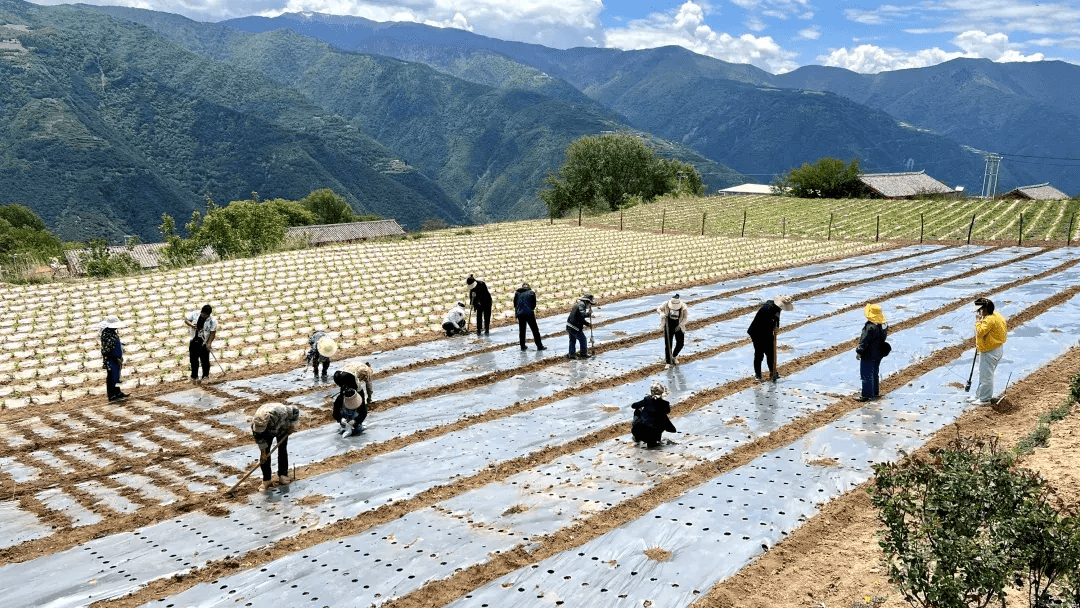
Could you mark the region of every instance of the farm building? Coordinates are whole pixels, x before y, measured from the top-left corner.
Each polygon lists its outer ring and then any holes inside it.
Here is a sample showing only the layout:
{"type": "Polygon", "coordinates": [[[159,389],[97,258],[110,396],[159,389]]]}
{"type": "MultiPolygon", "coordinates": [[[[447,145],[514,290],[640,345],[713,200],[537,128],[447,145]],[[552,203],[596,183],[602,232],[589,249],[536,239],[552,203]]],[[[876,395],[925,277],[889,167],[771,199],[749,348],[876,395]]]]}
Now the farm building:
{"type": "Polygon", "coordinates": [[[954,189],[939,181],[929,176],[924,171],[914,172],[867,174],[859,174],[859,179],[862,183],[868,195],[875,198],[896,199],[902,199],[913,198],[924,195],[942,195],[956,198],[962,194],[962,188],[954,189]]]}
{"type": "Polygon", "coordinates": [[[394,219],[387,220],[292,227],[286,233],[286,239],[306,235],[309,247],[333,243],[347,243],[388,236],[398,236],[405,235],[405,231],[394,219]]]}
{"type": "Polygon", "coordinates": [[[719,195],[723,196],[742,195],[770,195],[774,193],[771,185],[747,183],[723,189],[718,191],[719,195]]]}
{"type": "MultiPolygon", "coordinates": [[[[160,249],[166,246],[166,243],[150,243],[131,246],[108,246],[105,250],[110,256],[128,252],[144,270],[158,268],[162,263],[160,249]]],[[[65,251],[65,260],[71,276],[83,276],[86,270],[83,258],[91,253],[89,249],[77,249],[65,251]]],[[[210,260],[216,259],[216,254],[208,247],[203,250],[203,257],[210,260]]]]}
{"type": "Polygon", "coordinates": [[[1028,186],[1018,187],[998,197],[1005,199],[1044,200],[1065,200],[1070,198],[1068,195],[1047,183],[1028,186]]]}

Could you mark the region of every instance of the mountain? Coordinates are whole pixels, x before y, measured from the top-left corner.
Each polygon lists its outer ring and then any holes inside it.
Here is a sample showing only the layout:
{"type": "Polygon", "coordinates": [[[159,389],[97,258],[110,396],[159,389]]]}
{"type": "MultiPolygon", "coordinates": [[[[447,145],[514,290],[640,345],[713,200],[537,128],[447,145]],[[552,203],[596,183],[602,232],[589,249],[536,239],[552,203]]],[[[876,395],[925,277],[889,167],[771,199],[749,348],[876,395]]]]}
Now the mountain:
{"type": "MultiPolygon", "coordinates": [[[[794,166],[826,156],[858,158],[866,171],[924,170],[949,183],[977,190],[982,181],[984,161],[975,149],[983,143],[906,116],[902,118],[867,101],[848,98],[841,92],[821,94],[821,88],[781,78],[749,65],[732,64],[673,47],[631,51],[591,48],[556,49],[489,38],[461,30],[408,23],[377,23],[360,18],[307,14],[287,14],[274,18],[251,17],[224,22],[230,26],[258,33],[283,28],[312,36],[343,49],[377,52],[424,63],[467,80],[480,79],[494,86],[502,86],[512,79],[500,79],[499,74],[523,74],[531,68],[569,85],[618,114],[636,128],[682,143],[712,160],[764,182],[794,166]],[[501,70],[485,72],[472,66],[493,64],[497,55],[501,70]]],[[[1005,163],[1001,177],[1001,185],[1021,185],[1038,181],[1029,166],[1005,163]]]]}
{"type": "MultiPolygon", "coordinates": [[[[447,194],[460,202],[475,221],[540,217],[546,212],[537,194],[546,175],[561,166],[567,145],[579,137],[613,131],[633,131],[617,114],[584,97],[586,104],[549,97],[536,90],[487,86],[451,76],[423,64],[345,50],[283,28],[252,34],[217,24],[199,23],[174,15],[117,7],[102,7],[97,10],[146,25],[193,51],[228,63],[247,72],[256,72],[293,89],[393,150],[426,175],[431,175],[447,194]]],[[[669,142],[656,141],[654,145],[662,155],[694,163],[711,190],[743,182],[742,176],[694,151],[669,142]]]]}
{"type": "MultiPolygon", "coordinates": [[[[807,66],[774,78],[774,85],[829,91],[859,103],[883,110],[903,121],[918,125],[983,150],[1015,155],[1051,157],[1043,159],[1006,156],[1002,168],[1022,167],[1035,176],[1032,183],[1048,181],[1068,192],[1080,192],[1080,175],[1060,159],[1080,159],[1080,107],[1074,102],[1080,95],[1080,66],[1057,61],[1025,63],[997,63],[984,59],[957,59],[934,66],[874,74],[859,74],[838,68],[807,66]]],[[[1010,183],[1006,189],[1027,184],[1010,183]]]]}
{"type": "Polygon", "coordinates": [[[16,0],[0,0],[0,39],[6,40],[0,55],[0,204],[20,202],[34,210],[58,236],[71,241],[103,236],[115,241],[129,234],[156,241],[162,212],[171,214],[181,222],[202,206],[206,193],[221,203],[250,197],[253,190],[265,197],[299,198],[318,188],[330,187],[347,198],[357,210],[401,219],[406,225],[417,225],[423,218],[436,217],[455,224],[467,221],[464,211],[427,177],[400,164],[400,156],[298,93],[263,76],[188,51],[148,29],[83,7],[44,7],[16,0]]]}

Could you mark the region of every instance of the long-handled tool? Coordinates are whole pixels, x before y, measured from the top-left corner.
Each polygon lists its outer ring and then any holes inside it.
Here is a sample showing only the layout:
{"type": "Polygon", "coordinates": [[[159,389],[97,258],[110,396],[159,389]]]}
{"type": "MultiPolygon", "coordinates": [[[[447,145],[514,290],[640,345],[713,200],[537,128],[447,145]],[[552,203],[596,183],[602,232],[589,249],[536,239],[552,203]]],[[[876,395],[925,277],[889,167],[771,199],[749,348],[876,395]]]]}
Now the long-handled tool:
{"type": "Polygon", "coordinates": [[[215,364],[219,367],[219,370],[223,376],[225,375],[225,371],[221,365],[218,361],[213,351],[208,348],[209,349],[207,349],[209,353],[214,360],[215,364]]]}
{"type": "Polygon", "coordinates": [[[258,462],[233,486],[226,492],[229,497],[233,496],[236,489],[257,469],[268,459],[279,442],[275,442],[268,451],[265,459],[260,458],[258,462]]]}
{"type": "Polygon", "coordinates": [[[997,399],[997,403],[1000,404],[1004,403],[1006,395],[1009,385],[1011,381],[1011,377],[1012,373],[1011,372],[1007,380],[1005,387],[997,399]]]}
{"type": "Polygon", "coordinates": [[[975,354],[973,358],[972,366],[970,371],[968,379],[965,386],[965,392],[969,392],[971,387],[974,370],[978,352],[977,347],[975,350],[975,354]]]}
{"type": "Polygon", "coordinates": [[[665,363],[671,363],[671,351],[672,347],[668,321],[665,316],[662,321],[664,330],[665,361],[665,363]]]}
{"type": "Polygon", "coordinates": [[[469,311],[466,318],[466,333],[470,332],[471,319],[473,308],[472,301],[470,301],[469,311]]]}

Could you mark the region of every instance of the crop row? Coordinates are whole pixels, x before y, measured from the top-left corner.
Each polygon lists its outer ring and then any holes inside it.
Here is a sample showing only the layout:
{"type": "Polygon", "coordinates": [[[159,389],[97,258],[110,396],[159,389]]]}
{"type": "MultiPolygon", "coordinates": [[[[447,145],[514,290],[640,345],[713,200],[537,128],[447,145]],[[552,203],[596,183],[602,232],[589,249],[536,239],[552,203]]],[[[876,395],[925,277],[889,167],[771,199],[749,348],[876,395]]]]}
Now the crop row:
{"type": "Polygon", "coordinates": [[[972,240],[1031,241],[1068,241],[1071,223],[1071,240],[1076,241],[1080,235],[1080,221],[1075,220],[1080,208],[1080,199],[1061,201],[1036,201],[964,199],[946,200],[804,199],[762,195],[698,198],[665,198],[626,210],[583,219],[584,224],[632,230],[666,231],[712,235],[785,236],[813,238],[880,239],[913,239],[938,240],[965,240],[974,215],[975,220],[971,236],[972,240]],[[1019,230],[1023,215],[1023,234],[1019,230]]]}
{"type": "Polygon", "coordinates": [[[214,351],[226,371],[300,358],[307,347],[307,338],[316,327],[326,327],[346,350],[439,329],[444,311],[466,296],[465,277],[470,273],[486,280],[495,298],[493,316],[498,320],[513,317],[512,292],[525,281],[537,292],[541,314],[565,309],[585,290],[603,298],[787,264],[804,262],[864,250],[869,244],[818,241],[672,236],[582,228],[536,221],[430,233],[419,239],[384,241],[297,251],[112,280],[53,283],[47,285],[3,286],[4,311],[0,316],[0,401],[9,407],[103,393],[97,323],[114,313],[128,324],[121,332],[126,357],[125,386],[145,386],[184,379],[187,374],[187,332],[182,319],[187,312],[210,302],[221,325],[214,351]]]}

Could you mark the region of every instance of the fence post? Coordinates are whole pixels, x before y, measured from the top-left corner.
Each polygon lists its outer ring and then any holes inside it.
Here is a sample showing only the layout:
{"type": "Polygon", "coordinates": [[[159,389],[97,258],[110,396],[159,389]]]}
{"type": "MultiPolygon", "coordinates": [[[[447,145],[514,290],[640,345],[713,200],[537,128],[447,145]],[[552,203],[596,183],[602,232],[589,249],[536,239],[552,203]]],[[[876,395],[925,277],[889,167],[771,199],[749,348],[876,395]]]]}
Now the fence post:
{"type": "Polygon", "coordinates": [[[582,208],[579,204],[579,209],[578,226],[580,227],[582,224],[582,208]]]}
{"type": "Polygon", "coordinates": [[[552,214],[550,217],[550,225],[553,225],[554,216],[552,214]]]}
{"type": "Polygon", "coordinates": [[[665,207],[662,211],[662,217],[661,234],[664,234],[665,227],[666,221],[666,209],[665,207]]]}
{"type": "Polygon", "coordinates": [[[1023,214],[1021,211],[1019,221],[1018,246],[1021,246],[1022,242],[1023,222],[1023,214]]]}
{"type": "Polygon", "coordinates": [[[620,209],[620,226],[619,230],[622,231],[623,229],[623,220],[624,210],[620,209]]]}
{"type": "Polygon", "coordinates": [[[974,213],[973,216],[969,226],[969,231],[967,237],[967,244],[970,245],[972,231],[976,216],[974,213]]]}
{"type": "Polygon", "coordinates": [[[701,235],[703,236],[705,231],[706,213],[708,212],[703,212],[702,224],[701,231],[701,235]]]}
{"type": "Polygon", "coordinates": [[[827,240],[831,241],[831,231],[833,220],[833,212],[830,212],[829,222],[828,227],[828,233],[827,240]]]}
{"type": "Polygon", "coordinates": [[[1074,214],[1070,220],[1069,228],[1067,238],[1067,246],[1071,246],[1071,239],[1073,232],[1073,225],[1076,215],[1074,214]]]}
{"type": "Polygon", "coordinates": [[[783,218],[782,219],[782,238],[786,238],[786,217],[785,217],[783,218]]]}
{"type": "Polygon", "coordinates": [[[923,243],[924,229],[924,214],[920,212],[920,234],[919,243],[921,244],[923,243]]]}
{"type": "Polygon", "coordinates": [[[743,237],[745,234],[745,228],[747,215],[747,211],[744,207],[744,212],[741,231],[740,233],[740,237],[743,237]]]}
{"type": "Polygon", "coordinates": [[[875,238],[875,242],[879,242],[880,232],[880,215],[878,215],[877,218],[876,233],[875,238]]]}

